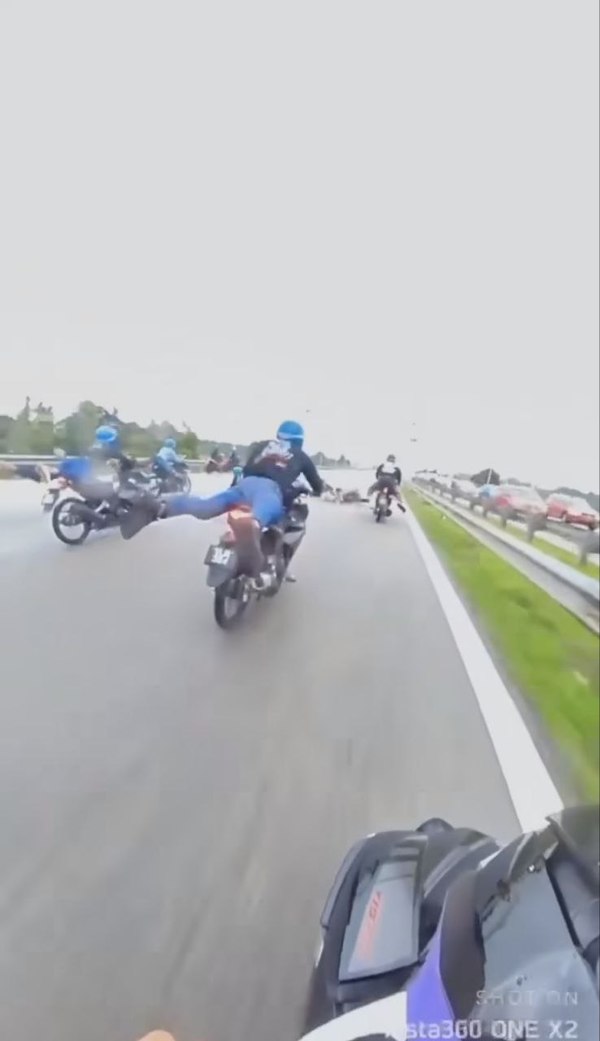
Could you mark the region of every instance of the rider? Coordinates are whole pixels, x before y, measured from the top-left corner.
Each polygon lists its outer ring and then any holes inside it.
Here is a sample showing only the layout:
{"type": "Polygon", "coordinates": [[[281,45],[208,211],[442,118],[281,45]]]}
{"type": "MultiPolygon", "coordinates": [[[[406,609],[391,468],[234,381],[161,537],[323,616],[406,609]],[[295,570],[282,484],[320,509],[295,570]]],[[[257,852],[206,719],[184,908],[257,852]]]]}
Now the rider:
{"type": "Polygon", "coordinates": [[[95,430],[95,439],[91,449],[91,455],[93,459],[100,460],[106,462],[113,460],[117,462],[121,470],[131,469],[135,462],[123,452],[119,432],[115,427],[107,424],[102,424],[95,430]]]}
{"type": "Polygon", "coordinates": [[[376,471],[376,480],[368,490],[367,499],[376,491],[387,491],[390,496],[396,499],[398,508],[405,512],[405,508],[400,497],[400,486],[402,479],[402,474],[400,469],[396,463],[396,458],[394,454],[390,453],[385,462],[379,465],[376,471]]]}
{"type": "Polygon", "coordinates": [[[261,529],[279,523],[297,492],[292,486],[300,476],[304,477],[316,495],[322,494],[324,484],[313,462],[303,449],[304,431],[300,423],[288,420],[281,423],[274,439],[257,442],[251,445],[241,480],[227,489],[207,498],[183,494],[169,495],[157,500],[151,496],[141,496],[138,500],[137,508],[131,509],[123,520],[121,530],[124,538],[130,538],[154,519],[188,514],[200,519],[209,519],[224,514],[236,506],[250,506],[250,513],[242,513],[230,521],[240,541],[246,542],[251,565],[258,581],[266,581],[266,576],[260,574],[264,563],[261,547],[261,529]]]}
{"type": "Polygon", "coordinates": [[[108,424],[102,424],[95,430],[94,441],[92,447],[92,452],[98,457],[105,459],[113,459],[118,458],[121,452],[120,436],[116,427],[108,424]]]}
{"type": "Polygon", "coordinates": [[[168,478],[173,476],[176,465],[183,462],[183,457],[179,456],[177,452],[177,441],[172,437],[167,437],[162,446],[156,454],[153,460],[153,468],[159,475],[168,478]]]}

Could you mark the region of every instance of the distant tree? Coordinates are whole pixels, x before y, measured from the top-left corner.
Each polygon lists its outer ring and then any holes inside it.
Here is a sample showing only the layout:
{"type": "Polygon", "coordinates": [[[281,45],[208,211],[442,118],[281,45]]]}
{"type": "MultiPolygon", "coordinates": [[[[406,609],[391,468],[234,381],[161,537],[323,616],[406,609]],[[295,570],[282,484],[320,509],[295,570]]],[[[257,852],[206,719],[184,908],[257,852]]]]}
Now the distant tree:
{"type": "Polygon", "coordinates": [[[24,407],[20,411],[8,430],[7,447],[9,453],[20,454],[28,454],[32,451],[31,446],[31,418],[30,399],[28,395],[25,401],[24,407]]]}
{"type": "Polygon", "coordinates": [[[29,440],[31,453],[39,455],[52,455],[55,445],[55,441],[54,418],[52,406],[45,406],[41,401],[34,411],[33,421],[30,424],[29,440]]]}
{"type": "Polygon", "coordinates": [[[500,476],[496,471],[490,468],[481,471],[471,476],[471,479],[476,486],[480,487],[486,484],[499,485],[500,483],[500,476]]]}
{"type": "MultiPolygon", "coordinates": [[[[96,429],[100,424],[107,423],[118,428],[122,446],[125,451],[139,458],[147,458],[154,454],[168,436],[176,439],[180,451],[189,458],[206,458],[219,451],[225,459],[232,453],[233,443],[215,441],[198,437],[186,421],[182,421],[180,430],[167,420],[158,423],[153,419],[147,427],[122,419],[116,406],[110,410],[88,399],[81,402],[73,413],[55,422],[53,408],[41,400],[33,410],[29,396],[16,418],[0,415],[0,453],[47,455],[58,449],[69,455],[86,454],[93,443],[96,429]]],[[[321,452],[312,457],[320,466],[349,467],[351,462],[343,455],[336,461],[321,452]]],[[[249,446],[236,444],[237,452],[242,460],[246,460],[249,446]]]]}
{"type": "Polygon", "coordinates": [[[0,415],[0,453],[7,453],[9,449],[9,441],[11,428],[15,421],[13,417],[6,415],[0,415]]]}
{"type": "Polygon", "coordinates": [[[179,440],[178,445],[179,451],[191,459],[199,457],[199,447],[200,443],[196,434],[192,431],[188,429],[179,440]]]}
{"type": "Polygon", "coordinates": [[[155,441],[147,430],[139,428],[136,431],[130,432],[123,439],[123,447],[126,452],[137,458],[148,458],[154,455],[157,447],[155,441]]]}

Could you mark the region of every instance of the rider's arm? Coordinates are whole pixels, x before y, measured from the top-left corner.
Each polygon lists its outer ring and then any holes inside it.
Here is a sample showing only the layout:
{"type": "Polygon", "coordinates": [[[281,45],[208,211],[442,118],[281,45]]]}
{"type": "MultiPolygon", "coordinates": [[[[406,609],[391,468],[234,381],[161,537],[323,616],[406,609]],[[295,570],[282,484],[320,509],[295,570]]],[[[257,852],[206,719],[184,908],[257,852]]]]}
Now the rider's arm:
{"type": "Polygon", "coordinates": [[[303,453],[303,467],[301,473],[306,479],[316,495],[321,495],[324,489],[325,484],[318,472],[314,463],[306,453],[303,453]]]}
{"type": "Polygon", "coordinates": [[[398,466],[395,470],[395,477],[398,485],[400,485],[402,480],[402,473],[399,467],[398,466]]]}

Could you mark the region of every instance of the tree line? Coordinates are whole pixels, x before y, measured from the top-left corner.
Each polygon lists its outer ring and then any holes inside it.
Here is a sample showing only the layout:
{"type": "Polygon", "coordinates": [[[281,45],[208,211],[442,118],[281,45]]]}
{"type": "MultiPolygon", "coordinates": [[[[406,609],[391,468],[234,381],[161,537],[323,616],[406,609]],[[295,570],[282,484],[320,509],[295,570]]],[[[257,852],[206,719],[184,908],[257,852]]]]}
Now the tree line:
{"type": "MultiPolygon", "coordinates": [[[[119,430],[123,451],[137,458],[151,457],[168,437],[176,438],[179,452],[191,459],[209,457],[216,449],[228,455],[234,446],[230,443],[201,438],[183,421],[180,428],[165,420],[158,422],[153,420],[146,426],[122,418],[117,407],[108,409],[89,400],[81,402],[76,410],[65,418],[57,420],[52,406],[41,402],[34,406],[28,396],[23,407],[16,416],[0,415],[0,454],[31,455],[52,455],[57,448],[68,455],[86,454],[89,450],[97,427],[105,422],[114,426],[119,430]]],[[[319,466],[350,467],[350,462],[343,456],[336,460],[330,459],[320,451],[313,458],[319,466]]],[[[249,446],[237,445],[238,453],[243,459],[249,446]]]]}

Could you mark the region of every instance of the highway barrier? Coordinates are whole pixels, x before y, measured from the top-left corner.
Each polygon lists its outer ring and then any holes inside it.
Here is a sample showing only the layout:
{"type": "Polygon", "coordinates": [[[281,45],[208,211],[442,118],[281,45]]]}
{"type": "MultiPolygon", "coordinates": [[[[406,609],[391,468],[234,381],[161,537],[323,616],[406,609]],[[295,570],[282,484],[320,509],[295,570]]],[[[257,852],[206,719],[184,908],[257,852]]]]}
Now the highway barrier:
{"type": "MultiPolygon", "coordinates": [[[[576,591],[590,603],[597,607],[600,602],[600,581],[579,571],[575,568],[537,549],[533,545],[512,536],[505,530],[495,529],[489,524],[475,516],[472,511],[459,507],[453,502],[445,502],[443,507],[471,526],[481,530],[493,539],[508,546],[515,552],[528,559],[576,591]]],[[[413,480],[413,484],[419,492],[438,504],[442,497],[438,491],[426,486],[420,480],[413,480]]]]}

